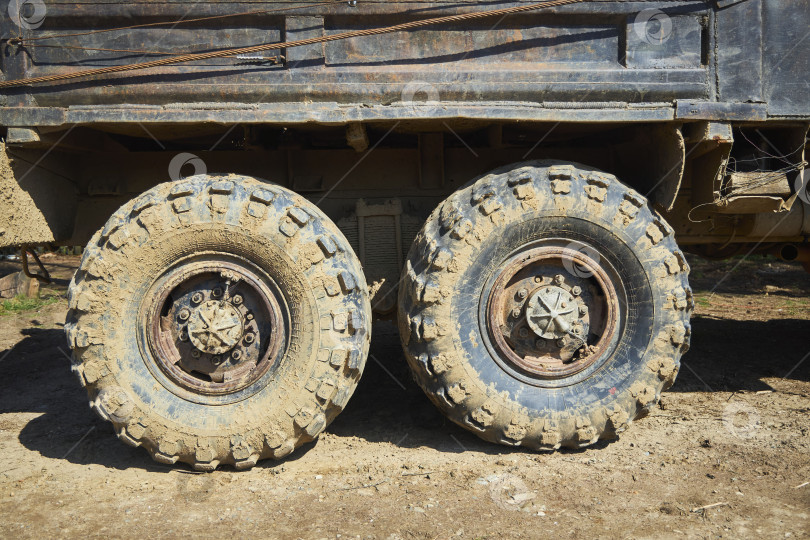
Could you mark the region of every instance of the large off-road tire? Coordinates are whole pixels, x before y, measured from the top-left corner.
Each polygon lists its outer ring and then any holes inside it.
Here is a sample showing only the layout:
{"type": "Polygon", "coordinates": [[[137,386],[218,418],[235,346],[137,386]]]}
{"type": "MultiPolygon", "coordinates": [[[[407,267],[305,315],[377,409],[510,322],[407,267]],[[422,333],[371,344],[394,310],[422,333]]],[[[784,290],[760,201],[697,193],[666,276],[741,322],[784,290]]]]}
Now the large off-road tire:
{"type": "Polygon", "coordinates": [[[310,202],[282,187],[235,175],[197,176],[155,187],[119,209],[89,243],[70,288],[66,332],[77,375],[88,392],[93,410],[112,423],[119,438],[131,445],[144,447],[161,463],[187,462],[199,470],[214,470],[220,463],[248,469],[261,458],[286,456],[302,443],[313,440],[344,407],[359,381],[367,356],[371,321],[369,295],[361,267],[347,240],[330,220],[310,202]]]}
{"type": "Polygon", "coordinates": [[[451,420],[489,441],[538,449],[585,446],[623,431],[631,421],[646,414],[673,382],[690,339],[689,319],[693,304],[686,260],[677,247],[670,226],[649,207],[645,199],[610,175],[584,166],[536,160],[502,168],[477,179],[451,196],[432,213],[410,250],[399,295],[399,325],[404,351],[416,379],[428,396],[451,420]]]}

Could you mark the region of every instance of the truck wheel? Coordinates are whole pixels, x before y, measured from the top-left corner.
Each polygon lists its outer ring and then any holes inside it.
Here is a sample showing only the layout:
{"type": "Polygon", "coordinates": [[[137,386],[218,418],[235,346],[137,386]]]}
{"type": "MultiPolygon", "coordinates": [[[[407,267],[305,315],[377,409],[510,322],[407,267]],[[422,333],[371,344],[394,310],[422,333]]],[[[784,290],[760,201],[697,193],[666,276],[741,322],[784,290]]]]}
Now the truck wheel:
{"type": "Polygon", "coordinates": [[[648,206],[645,199],[612,176],[584,166],[545,161],[534,161],[502,168],[480,178],[455,193],[433,212],[410,249],[399,297],[399,325],[406,356],[416,379],[428,396],[451,420],[489,441],[538,449],[585,446],[623,431],[632,420],[643,416],[674,381],[682,354],[688,349],[690,313],[693,307],[686,260],[677,247],[670,226],[648,206]]]}
{"type": "Polygon", "coordinates": [[[282,458],[305,442],[313,440],[345,406],[362,373],[369,346],[370,311],[369,296],[361,266],[344,236],[317,207],[287,189],[241,176],[196,176],[157,186],[120,208],[91,240],[70,286],[66,333],[74,358],[73,368],[88,392],[93,410],[113,424],[119,438],[134,446],[142,445],[161,463],[187,462],[199,470],[214,470],[220,463],[247,469],[264,457],[282,458]]]}

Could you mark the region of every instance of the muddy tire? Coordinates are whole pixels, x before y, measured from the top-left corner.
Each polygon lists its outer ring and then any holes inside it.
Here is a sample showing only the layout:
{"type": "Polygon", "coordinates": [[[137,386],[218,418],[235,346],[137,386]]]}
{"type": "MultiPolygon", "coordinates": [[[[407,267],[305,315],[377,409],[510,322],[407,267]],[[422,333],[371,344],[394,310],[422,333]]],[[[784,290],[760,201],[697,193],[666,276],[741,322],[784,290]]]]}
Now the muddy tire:
{"type": "Polygon", "coordinates": [[[74,361],[73,369],[88,392],[92,409],[114,425],[118,437],[132,446],[142,446],[160,463],[186,462],[199,470],[212,470],[222,463],[247,469],[263,458],[282,458],[307,441],[313,440],[347,404],[363,370],[369,346],[370,320],[369,297],[362,269],[348,242],[330,220],[311,203],[283,188],[243,176],[196,176],[155,187],[119,209],[89,243],[70,288],[66,330],[74,361]]]}
{"type": "Polygon", "coordinates": [[[693,307],[686,260],[676,245],[671,227],[649,207],[645,199],[610,175],[584,166],[536,160],[502,168],[480,178],[456,192],[433,212],[409,252],[399,297],[399,328],[406,356],[415,378],[431,400],[453,421],[491,442],[541,449],[585,446],[623,431],[631,421],[645,415],[674,380],[690,337],[689,317],[693,307]]]}

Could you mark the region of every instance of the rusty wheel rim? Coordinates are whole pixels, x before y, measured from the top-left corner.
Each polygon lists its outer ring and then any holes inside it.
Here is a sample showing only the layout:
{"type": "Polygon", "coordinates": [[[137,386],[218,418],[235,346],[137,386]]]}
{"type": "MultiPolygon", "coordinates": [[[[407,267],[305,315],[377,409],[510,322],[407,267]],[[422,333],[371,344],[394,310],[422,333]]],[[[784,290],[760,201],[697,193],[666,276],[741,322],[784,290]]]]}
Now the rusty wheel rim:
{"type": "Polygon", "coordinates": [[[288,326],[283,297],[272,279],[246,263],[213,256],[204,259],[176,265],[163,274],[146,297],[153,299],[141,312],[142,326],[145,330],[145,340],[157,367],[176,385],[195,394],[216,396],[235,393],[256,383],[268,372],[288,341],[288,326]]]}
{"type": "Polygon", "coordinates": [[[593,248],[541,245],[537,247],[528,247],[509,258],[498,268],[493,285],[484,293],[486,329],[495,353],[509,367],[532,379],[559,381],[583,372],[605,357],[619,329],[620,303],[611,269],[593,248]]]}

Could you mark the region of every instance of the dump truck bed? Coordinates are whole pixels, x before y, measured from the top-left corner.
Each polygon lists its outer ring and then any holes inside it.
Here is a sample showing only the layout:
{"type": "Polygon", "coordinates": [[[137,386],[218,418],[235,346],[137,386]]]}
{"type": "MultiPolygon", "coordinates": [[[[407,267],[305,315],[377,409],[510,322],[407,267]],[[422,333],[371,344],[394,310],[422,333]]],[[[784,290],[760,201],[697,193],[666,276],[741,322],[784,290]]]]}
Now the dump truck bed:
{"type": "MultiPolygon", "coordinates": [[[[711,1],[583,2],[497,17],[487,17],[245,55],[208,59],[89,78],[70,79],[0,90],[0,125],[35,126],[98,123],[143,122],[342,123],[355,120],[444,118],[602,122],[704,119],[739,121],[810,117],[807,76],[810,60],[807,44],[810,1],[780,0],[711,1]]],[[[360,0],[353,6],[345,2],[46,2],[44,18],[31,24],[4,17],[0,22],[3,41],[2,80],[70,74],[94,68],[140,63],[168,56],[289,41],[392,26],[410,21],[527,5],[531,2],[383,2],[360,0]]]]}

